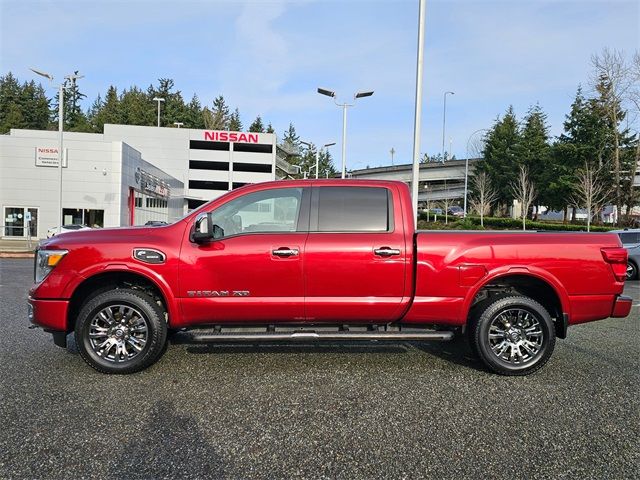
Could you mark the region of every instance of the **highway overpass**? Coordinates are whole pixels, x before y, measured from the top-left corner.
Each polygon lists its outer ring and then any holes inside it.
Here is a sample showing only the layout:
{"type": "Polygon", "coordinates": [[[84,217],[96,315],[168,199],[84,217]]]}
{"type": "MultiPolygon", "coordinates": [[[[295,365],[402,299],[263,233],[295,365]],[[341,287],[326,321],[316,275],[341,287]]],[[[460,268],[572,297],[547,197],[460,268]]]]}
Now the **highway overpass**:
{"type": "MultiPolygon", "coordinates": [[[[419,171],[419,201],[437,201],[447,199],[464,199],[464,185],[466,160],[462,160],[451,160],[444,163],[438,162],[421,163],[419,171]]],[[[402,181],[410,185],[413,177],[412,164],[403,164],[401,165],[387,166],[356,170],[351,171],[348,175],[352,178],[356,178],[372,180],[391,180],[402,181]]],[[[478,159],[469,159],[469,177],[471,177],[478,159]]]]}

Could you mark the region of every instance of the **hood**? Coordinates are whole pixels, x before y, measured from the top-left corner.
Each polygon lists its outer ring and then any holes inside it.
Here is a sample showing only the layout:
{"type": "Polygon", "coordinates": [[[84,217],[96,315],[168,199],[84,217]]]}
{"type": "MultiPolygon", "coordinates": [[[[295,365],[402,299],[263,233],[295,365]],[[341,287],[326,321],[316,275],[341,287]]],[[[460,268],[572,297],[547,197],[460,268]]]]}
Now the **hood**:
{"type": "Polygon", "coordinates": [[[69,232],[58,234],[51,238],[39,241],[39,248],[63,248],[75,246],[96,246],[101,244],[128,243],[134,243],[145,244],[161,242],[169,236],[171,238],[178,238],[182,237],[175,230],[182,230],[185,226],[183,222],[178,222],[170,225],[156,226],[144,226],[122,227],[102,228],[69,232]]]}

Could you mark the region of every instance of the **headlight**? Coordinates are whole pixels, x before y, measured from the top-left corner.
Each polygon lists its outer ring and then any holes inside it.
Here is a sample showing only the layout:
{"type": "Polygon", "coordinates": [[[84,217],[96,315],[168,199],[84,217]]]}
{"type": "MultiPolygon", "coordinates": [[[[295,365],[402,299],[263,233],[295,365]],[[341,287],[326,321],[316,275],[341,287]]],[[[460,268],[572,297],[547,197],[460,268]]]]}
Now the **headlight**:
{"type": "Polygon", "coordinates": [[[42,282],[46,277],[49,274],[68,252],[67,250],[37,250],[35,261],[35,282],[38,283],[42,282]]]}

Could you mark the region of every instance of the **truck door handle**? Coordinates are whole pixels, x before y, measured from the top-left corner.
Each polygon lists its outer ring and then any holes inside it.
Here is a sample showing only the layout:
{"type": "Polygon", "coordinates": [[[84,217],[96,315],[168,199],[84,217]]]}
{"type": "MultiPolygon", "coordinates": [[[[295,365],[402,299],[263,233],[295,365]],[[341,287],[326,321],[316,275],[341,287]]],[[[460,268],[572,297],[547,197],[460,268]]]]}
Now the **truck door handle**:
{"type": "Polygon", "coordinates": [[[281,257],[285,257],[296,256],[300,253],[298,249],[294,249],[282,247],[283,248],[274,249],[272,252],[273,255],[281,257]]]}
{"type": "Polygon", "coordinates": [[[386,257],[397,255],[401,253],[399,249],[394,249],[387,247],[383,247],[375,249],[374,250],[374,254],[379,256],[386,257]]]}

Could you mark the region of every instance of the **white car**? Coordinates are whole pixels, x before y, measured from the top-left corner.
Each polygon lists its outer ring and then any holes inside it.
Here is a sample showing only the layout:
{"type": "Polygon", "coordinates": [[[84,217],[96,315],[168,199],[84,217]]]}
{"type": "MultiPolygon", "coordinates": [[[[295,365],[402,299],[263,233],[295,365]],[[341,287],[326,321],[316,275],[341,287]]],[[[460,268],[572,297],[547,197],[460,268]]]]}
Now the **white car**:
{"type": "MultiPolygon", "coordinates": [[[[92,228],[85,225],[79,224],[70,224],[68,225],[63,225],[60,233],[65,233],[83,230],[87,230],[92,228]]],[[[58,227],[52,227],[47,230],[47,238],[51,238],[57,234],[59,229],[58,227]]]]}

